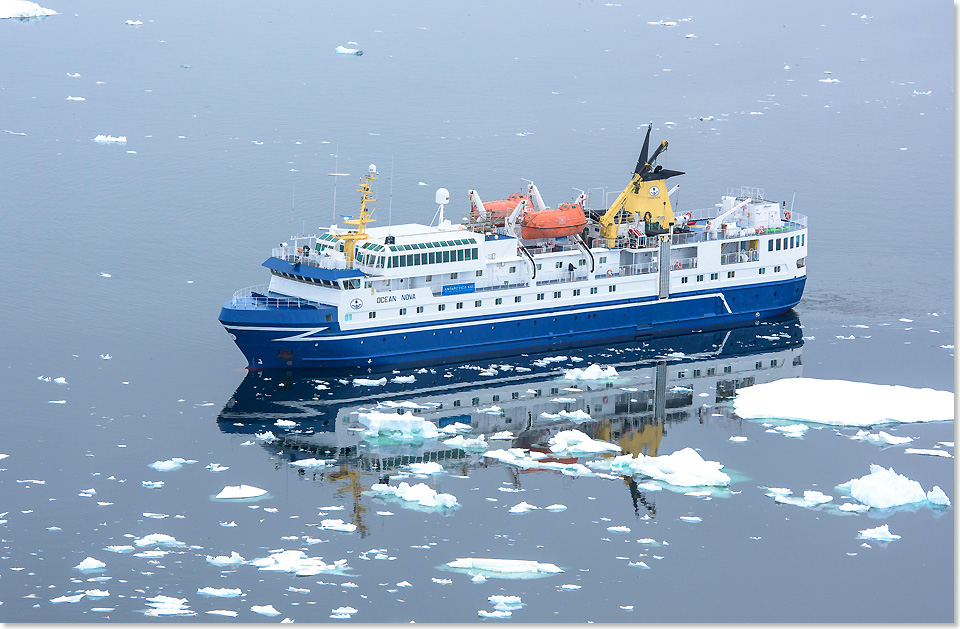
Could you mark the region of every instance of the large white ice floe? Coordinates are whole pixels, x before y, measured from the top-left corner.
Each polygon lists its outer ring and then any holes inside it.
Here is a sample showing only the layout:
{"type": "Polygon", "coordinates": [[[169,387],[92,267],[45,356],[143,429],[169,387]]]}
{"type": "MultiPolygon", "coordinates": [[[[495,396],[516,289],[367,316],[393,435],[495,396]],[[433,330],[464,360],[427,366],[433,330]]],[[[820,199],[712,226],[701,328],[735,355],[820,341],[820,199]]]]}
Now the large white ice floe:
{"type": "Polygon", "coordinates": [[[48,16],[58,14],[54,10],[42,7],[36,3],[28,0],[0,0],[0,19],[17,18],[31,18],[48,16]]]}
{"type": "Polygon", "coordinates": [[[160,533],[156,533],[137,538],[134,543],[138,547],[142,547],[154,545],[181,548],[186,546],[186,544],[169,535],[160,533]]]}
{"type": "Polygon", "coordinates": [[[225,486],[221,492],[214,497],[217,499],[225,500],[238,499],[245,499],[261,497],[268,493],[267,490],[262,489],[252,486],[242,484],[238,486],[225,486]]]}
{"type": "Polygon", "coordinates": [[[424,483],[419,483],[412,486],[402,480],[396,487],[387,484],[377,483],[371,486],[364,494],[395,501],[406,507],[412,507],[417,506],[432,510],[451,509],[459,506],[456,497],[447,493],[439,493],[424,483]]]}
{"type": "Polygon", "coordinates": [[[261,570],[293,573],[299,576],[313,576],[325,572],[334,572],[344,570],[348,568],[346,559],[335,560],[332,564],[324,562],[321,557],[309,557],[301,550],[282,550],[273,553],[267,557],[250,560],[248,564],[261,570]]]}
{"type": "Polygon", "coordinates": [[[947,391],[940,391],[927,388],[919,389],[895,385],[881,385],[839,380],[823,380],[808,378],[787,378],[748,387],[738,390],[733,406],[738,416],[747,419],[782,419],[832,425],[862,427],[885,424],[947,421],[954,420],[954,393],[947,391]]]}
{"type": "Polygon", "coordinates": [[[846,492],[857,501],[872,508],[885,509],[926,502],[938,506],[949,506],[949,500],[939,487],[935,487],[929,494],[924,491],[920,483],[895,472],[893,468],[887,468],[872,464],[868,475],[848,481],[836,487],[840,490],[846,492]]]}
{"type": "Polygon", "coordinates": [[[409,464],[406,466],[413,474],[434,474],[441,473],[444,471],[442,466],[438,463],[434,461],[428,462],[417,462],[409,464]]]}
{"type": "Polygon", "coordinates": [[[173,471],[181,468],[185,464],[189,464],[196,463],[196,460],[189,460],[178,457],[174,457],[168,460],[156,461],[148,465],[153,469],[159,471],[173,471]]]}
{"type": "Polygon", "coordinates": [[[612,366],[602,367],[596,364],[592,364],[585,369],[573,368],[565,372],[563,378],[566,380],[589,380],[610,379],[615,378],[619,375],[616,369],[612,366]]]}
{"type": "Polygon", "coordinates": [[[716,486],[725,487],[729,485],[731,478],[722,471],[723,465],[715,461],[707,461],[693,448],[687,447],[668,455],[646,456],[639,452],[636,459],[629,454],[619,456],[609,459],[589,462],[590,467],[609,470],[616,473],[648,477],[672,485],[681,487],[704,486],[716,486]]]}
{"type": "Polygon", "coordinates": [[[371,439],[384,438],[392,440],[412,442],[422,441],[439,437],[440,433],[436,425],[431,422],[415,416],[410,411],[402,414],[392,413],[384,413],[377,411],[358,412],[358,421],[366,428],[362,434],[365,439],[371,439]]]}
{"type": "Polygon", "coordinates": [[[549,439],[548,446],[552,453],[568,453],[574,455],[598,454],[604,452],[621,452],[620,446],[606,442],[593,439],[579,430],[566,430],[558,433],[549,439]]]}
{"type": "Polygon", "coordinates": [[[875,528],[858,531],[858,539],[872,539],[878,541],[886,542],[900,539],[901,535],[896,535],[890,532],[888,523],[875,528]]]}
{"type": "Polygon", "coordinates": [[[564,572],[560,567],[550,563],[542,563],[530,560],[501,559],[487,558],[459,558],[444,565],[449,569],[467,572],[473,574],[478,573],[488,577],[513,578],[528,578],[545,576],[564,572]]]}

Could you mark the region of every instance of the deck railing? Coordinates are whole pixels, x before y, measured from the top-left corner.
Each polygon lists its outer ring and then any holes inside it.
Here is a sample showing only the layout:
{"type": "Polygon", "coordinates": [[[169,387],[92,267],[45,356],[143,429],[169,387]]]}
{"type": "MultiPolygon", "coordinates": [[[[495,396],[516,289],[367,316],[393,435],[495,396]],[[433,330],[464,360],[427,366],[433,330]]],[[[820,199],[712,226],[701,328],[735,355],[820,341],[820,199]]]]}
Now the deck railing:
{"type": "Polygon", "coordinates": [[[315,308],[321,304],[319,302],[298,297],[273,294],[269,293],[269,284],[261,284],[240,289],[235,292],[231,302],[235,307],[239,301],[250,300],[255,306],[278,307],[308,307],[315,308]]]}

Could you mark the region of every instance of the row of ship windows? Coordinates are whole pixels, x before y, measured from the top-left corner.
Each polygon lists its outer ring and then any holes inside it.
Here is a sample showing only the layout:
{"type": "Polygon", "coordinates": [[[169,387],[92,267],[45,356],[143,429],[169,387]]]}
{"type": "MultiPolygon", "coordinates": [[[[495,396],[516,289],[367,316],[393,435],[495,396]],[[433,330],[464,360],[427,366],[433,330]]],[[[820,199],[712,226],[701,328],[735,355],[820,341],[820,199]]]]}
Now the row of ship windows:
{"type": "Polygon", "coordinates": [[[360,263],[370,265],[376,268],[397,268],[443,263],[469,261],[478,259],[478,248],[473,248],[459,249],[427,252],[388,256],[378,255],[372,253],[358,252],[356,260],[360,263]]]}
{"type": "MultiPolygon", "coordinates": [[[[719,280],[719,273],[710,273],[710,280],[719,280]]],[[[736,271],[729,271],[725,274],[727,278],[734,278],[736,271]]],[[[699,282],[704,281],[704,274],[696,275],[696,281],[699,282]]],[[[773,267],[775,273],[779,273],[782,269],[781,264],[773,267]]],[[[681,278],[681,284],[686,284],[689,280],[689,276],[685,276],[681,278]]],[[[759,274],[765,274],[766,268],[761,268],[757,270],[759,274]]]]}
{"type": "Polygon", "coordinates": [[[803,246],[805,243],[805,234],[800,235],[780,238],[776,238],[768,241],[768,251],[777,251],[784,250],[798,246],[803,246]]]}

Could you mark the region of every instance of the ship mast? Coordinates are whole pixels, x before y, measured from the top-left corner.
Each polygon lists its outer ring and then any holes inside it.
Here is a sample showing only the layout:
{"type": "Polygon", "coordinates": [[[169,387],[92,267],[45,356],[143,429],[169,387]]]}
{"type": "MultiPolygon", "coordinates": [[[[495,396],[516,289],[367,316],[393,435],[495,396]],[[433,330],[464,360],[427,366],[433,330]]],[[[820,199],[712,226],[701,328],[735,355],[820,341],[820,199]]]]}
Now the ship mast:
{"type": "Polygon", "coordinates": [[[378,200],[371,196],[370,189],[370,183],[378,178],[375,164],[370,164],[369,169],[364,181],[360,183],[357,189],[361,194],[360,214],[358,219],[345,219],[344,223],[358,226],[357,230],[337,236],[344,240],[344,255],[349,264],[355,259],[355,246],[357,242],[369,238],[364,228],[368,222],[375,222],[376,219],[369,218],[374,209],[367,210],[366,202],[378,200]]]}

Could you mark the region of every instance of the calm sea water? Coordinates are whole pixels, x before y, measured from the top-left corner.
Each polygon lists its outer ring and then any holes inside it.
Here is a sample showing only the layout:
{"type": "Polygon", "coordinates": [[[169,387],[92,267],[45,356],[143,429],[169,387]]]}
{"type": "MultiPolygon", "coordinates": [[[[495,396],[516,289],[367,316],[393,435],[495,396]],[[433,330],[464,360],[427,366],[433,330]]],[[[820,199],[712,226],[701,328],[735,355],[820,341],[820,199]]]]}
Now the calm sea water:
{"type": "MultiPolygon", "coordinates": [[[[954,461],[849,440],[853,429],[813,428],[797,440],[738,419],[728,406],[732,387],[797,375],[954,390],[954,42],[952,5],[813,2],[800,5],[687,3],[669,13],[628,3],[485,3],[481,5],[366,3],[48,3],[61,14],[41,21],[0,20],[0,218],[0,262],[6,270],[2,342],[0,488],[0,620],[10,622],[153,622],[146,599],[160,595],[187,599],[185,622],[231,620],[205,611],[230,610],[242,621],[330,622],[332,610],[350,606],[356,622],[474,622],[495,593],[522,597],[514,622],[953,622],[954,511],[921,510],[852,516],[775,504],[765,487],[828,492],[877,463],[954,497],[954,461]],[[371,162],[379,166],[377,221],[430,221],[436,187],[450,189],[449,218],[466,212],[468,188],[498,199],[534,179],[549,205],[572,199],[575,187],[620,189],[632,171],[647,121],[670,146],[662,164],[682,171],[679,208],[705,208],[731,187],[755,186],[810,217],[808,285],[795,317],[722,334],[700,334],[639,347],[604,347],[558,354],[567,359],[539,367],[532,357],[504,357],[493,380],[459,364],[414,374],[415,383],[370,387],[312,375],[247,375],[243,358],[217,322],[218,307],[238,288],[264,282],[269,247],[354,209],[355,187],[371,162]],[[624,479],[574,478],[547,471],[521,473],[468,451],[365,443],[336,420],[385,400],[434,404],[436,421],[515,432],[517,445],[542,444],[558,430],[575,427],[634,451],[669,453],[691,446],[732,473],[731,490],[704,496],[642,489],[624,479]],[[446,515],[409,510],[361,493],[419,459],[441,458],[446,472],[420,481],[457,497],[460,507],[446,515]],[[204,559],[236,551],[249,560],[292,548],[350,566],[343,573],[301,577],[244,566],[222,570],[204,559]],[[441,565],[469,556],[548,561],[565,572],[539,579],[474,581],[441,565]],[[593,363],[617,365],[624,377],[610,390],[569,391],[556,370],[593,363]],[[158,532],[184,543],[147,556],[103,550],[158,532]],[[225,485],[266,488],[267,498],[242,504],[211,500],[225,485]],[[538,413],[589,407],[595,422],[543,423],[538,413]],[[676,371],[712,368],[721,374],[687,394],[676,371]],[[856,532],[886,523],[902,539],[864,546],[856,532]],[[338,460],[325,470],[301,472],[290,461],[311,456],[338,460]],[[324,517],[359,524],[353,534],[320,530],[324,517]],[[568,509],[512,514],[507,509],[520,501],[568,509]],[[211,598],[196,592],[203,587],[241,589],[240,598],[211,598]],[[198,461],[166,473],[147,466],[174,457],[198,461]],[[99,573],[74,569],[88,555],[107,564],[99,573]],[[97,588],[106,597],[51,602],[97,588]],[[127,137],[125,145],[98,145],[99,134],[127,137]],[[335,55],[338,44],[364,50],[364,56],[335,55]],[[282,438],[266,444],[253,436],[266,428],[282,438]],[[250,610],[273,604],[274,618],[250,610]],[[668,420],[650,421],[660,403],[668,420]],[[495,403],[503,413],[477,413],[495,403]]],[[[890,429],[921,447],[952,451],[953,422],[890,429]]]]}

